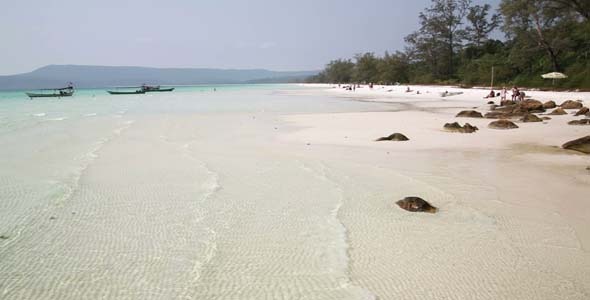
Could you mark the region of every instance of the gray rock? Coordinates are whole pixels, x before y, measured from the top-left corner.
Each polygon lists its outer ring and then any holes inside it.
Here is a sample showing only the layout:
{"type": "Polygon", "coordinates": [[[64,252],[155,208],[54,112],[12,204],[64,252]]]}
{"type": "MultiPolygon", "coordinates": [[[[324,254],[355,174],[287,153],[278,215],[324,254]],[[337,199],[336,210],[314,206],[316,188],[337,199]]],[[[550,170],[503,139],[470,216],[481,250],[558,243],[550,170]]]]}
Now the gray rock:
{"type": "Polygon", "coordinates": [[[590,109],[586,107],[582,107],[580,110],[575,113],[575,116],[579,116],[588,114],[590,111],[590,109]]]}
{"type": "Polygon", "coordinates": [[[543,120],[537,116],[533,114],[527,114],[520,119],[521,121],[526,123],[527,122],[542,122],[543,120]]]}
{"type": "Polygon", "coordinates": [[[560,107],[564,109],[579,109],[583,107],[582,103],[572,100],[567,100],[561,104],[560,107]]]}
{"type": "Polygon", "coordinates": [[[488,127],[492,129],[514,129],[519,128],[516,124],[508,120],[503,119],[499,119],[501,120],[494,121],[489,124],[488,127]]]}
{"type": "Polygon", "coordinates": [[[559,107],[557,108],[550,113],[548,114],[551,115],[564,115],[568,113],[561,107],[559,107]]]}
{"type": "Polygon", "coordinates": [[[455,116],[457,117],[461,117],[478,118],[483,118],[483,116],[481,113],[474,110],[465,110],[460,112],[455,116]]]}
{"type": "Polygon", "coordinates": [[[543,108],[548,109],[552,109],[556,107],[557,106],[555,102],[553,101],[548,101],[543,104],[543,108]]]}
{"type": "Polygon", "coordinates": [[[412,197],[406,197],[403,199],[396,202],[397,205],[401,208],[411,212],[422,212],[435,213],[439,210],[423,199],[418,197],[410,196],[412,197]]]}
{"type": "Polygon", "coordinates": [[[590,119],[582,119],[578,120],[575,120],[568,122],[568,125],[590,125],[590,119]]]}
{"type": "Polygon", "coordinates": [[[570,150],[578,151],[583,153],[590,154],[590,135],[574,140],[570,141],[562,145],[562,148],[570,150]]]}
{"type": "Polygon", "coordinates": [[[443,127],[445,130],[453,132],[466,133],[472,133],[478,130],[479,129],[475,126],[470,125],[472,124],[467,123],[466,122],[464,126],[462,126],[457,122],[453,122],[455,123],[446,123],[443,127]]]}
{"type": "Polygon", "coordinates": [[[377,141],[408,141],[409,139],[404,135],[400,133],[394,133],[386,137],[381,137],[376,140],[377,141]]]}

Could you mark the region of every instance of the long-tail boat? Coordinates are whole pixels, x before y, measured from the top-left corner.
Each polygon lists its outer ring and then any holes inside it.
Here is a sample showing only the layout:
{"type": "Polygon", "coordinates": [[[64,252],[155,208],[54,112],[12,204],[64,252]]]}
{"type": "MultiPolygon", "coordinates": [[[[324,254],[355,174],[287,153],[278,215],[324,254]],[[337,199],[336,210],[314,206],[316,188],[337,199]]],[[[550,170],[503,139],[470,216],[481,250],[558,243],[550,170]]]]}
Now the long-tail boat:
{"type": "Polygon", "coordinates": [[[66,87],[62,88],[48,89],[42,89],[38,90],[43,92],[26,92],[26,94],[29,98],[54,97],[68,97],[73,95],[74,93],[74,88],[72,84],[71,83],[66,87]]]}
{"type": "Polygon", "coordinates": [[[172,91],[175,89],[173,88],[161,88],[161,86],[160,85],[154,86],[144,84],[140,87],[146,92],[167,92],[172,91]]]}
{"type": "Polygon", "coordinates": [[[141,90],[129,91],[115,91],[107,90],[108,93],[112,95],[121,95],[138,94],[145,94],[145,91],[141,90]]]}

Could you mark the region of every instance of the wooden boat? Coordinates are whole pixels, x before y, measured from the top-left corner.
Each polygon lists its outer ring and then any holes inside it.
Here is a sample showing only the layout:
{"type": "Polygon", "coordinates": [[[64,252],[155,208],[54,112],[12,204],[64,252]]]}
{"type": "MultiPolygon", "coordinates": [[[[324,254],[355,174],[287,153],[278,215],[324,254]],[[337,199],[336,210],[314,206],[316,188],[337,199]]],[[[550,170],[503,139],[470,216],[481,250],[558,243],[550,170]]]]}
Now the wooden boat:
{"type": "Polygon", "coordinates": [[[71,84],[64,88],[48,89],[42,89],[39,91],[48,91],[46,92],[35,93],[33,92],[27,92],[25,93],[29,98],[33,98],[54,97],[68,97],[73,95],[74,93],[74,88],[71,84]]]}
{"type": "Polygon", "coordinates": [[[141,90],[129,91],[115,91],[107,90],[108,93],[112,95],[121,95],[138,94],[145,94],[145,91],[141,90]]]}
{"type": "Polygon", "coordinates": [[[159,86],[151,86],[143,84],[141,87],[145,92],[169,92],[174,90],[174,88],[162,88],[158,85],[159,86]]]}

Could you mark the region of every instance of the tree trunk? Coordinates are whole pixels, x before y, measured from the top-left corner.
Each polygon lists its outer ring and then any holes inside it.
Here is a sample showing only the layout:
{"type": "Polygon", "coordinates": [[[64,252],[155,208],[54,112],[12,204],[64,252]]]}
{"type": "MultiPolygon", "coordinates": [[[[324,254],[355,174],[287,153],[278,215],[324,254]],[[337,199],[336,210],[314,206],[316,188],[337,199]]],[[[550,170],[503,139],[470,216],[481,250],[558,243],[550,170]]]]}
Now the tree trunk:
{"type": "Polygon", "coordinates": [[[545,49],[549,56],[551,60],[551,62],[553,66],[554,71],[560,71],[560,67],[558,61],[556,52],[546,40],[544,37],[541,27],[538,15],[536,13],[532,13],[533,17],[535,21],[535,26],[538,38],[538,44],[545,49]]]}
{"type": "Polygon", "coordinates": [[[452,76],[453,72],[453,34],[452,29],[453,28],[449,27],[449,59],[448,76],[449,78],[452,76]]]}

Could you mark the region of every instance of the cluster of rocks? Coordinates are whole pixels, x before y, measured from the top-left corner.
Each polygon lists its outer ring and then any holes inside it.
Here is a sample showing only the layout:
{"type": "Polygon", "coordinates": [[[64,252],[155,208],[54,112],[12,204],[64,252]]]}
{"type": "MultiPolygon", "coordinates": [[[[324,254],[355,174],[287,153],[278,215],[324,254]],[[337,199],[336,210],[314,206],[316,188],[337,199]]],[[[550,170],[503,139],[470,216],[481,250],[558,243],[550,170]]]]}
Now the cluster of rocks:
{"type": "Polygon", "coordinates": [[[467,123],[466,122],[464,126],[461,126],[458,122],[455,122],[451,123],[446,123],[443,127],[446,131],[464,133],[473,133],[478,130],[480,130],[475,126],[470,125],[472,124],[467,123]]]}
{"type": "MultiPolygon", "coordinates": [[[[577,101],[567,100],[558,107],[554,101],[548,101],[544,103],[533,99],[529,99],[517,103],[513,101],[509,100],[502,101],[501,106],[497,106],[491,101],[487,103],[491,105],[492,110],[484,115],[478,111],[472,110],[465,110],[458,113],[455,117],[472,118],[484,118],[499,119],[490,123],[488,127],[494,129],[515,129],[520,127],[508,119],[517,118],[522,122],[541,122],[552,118],[546,117],[539,118],[535,113],[544,113],[548,109],[555,109],[548,115],[563,115],[568,113],[564,109],[579,109],[573,116],[586,116],[590,117],[590,110],[577,101]]],[[[412,212],[420,212],[435,213],[439,210],[420,197],[411,196],[395,202],[402,209],[412,212]]],[[[574,140],[570,141],[562,145],[563,149],[578,151],[583,153],[590,154],[590,135],[574,140]]],[[[468,123],[462,126],[457,122],[447,123],[443,126],[445,131],[464,133],[472,133],[478,130],[478,128],[468,123]]],[[[381,137],[375,141],[405,141],[409,140],[406,136],[400,133],[395,133],[385,137],[381,137]]],[[[574,120],[567,123],[571,125],[590,125],[590,118],[586,119],[574,120]]],[[[590,171],[590,166],[585,169],[590,171]]]]}
{"type": "Polygon", "coordinates": [[[386,137],[381,137],[375,140],[378,141],[408,141],[409,139],[404,135],[400,133],[394,133],[386,137]]]}

